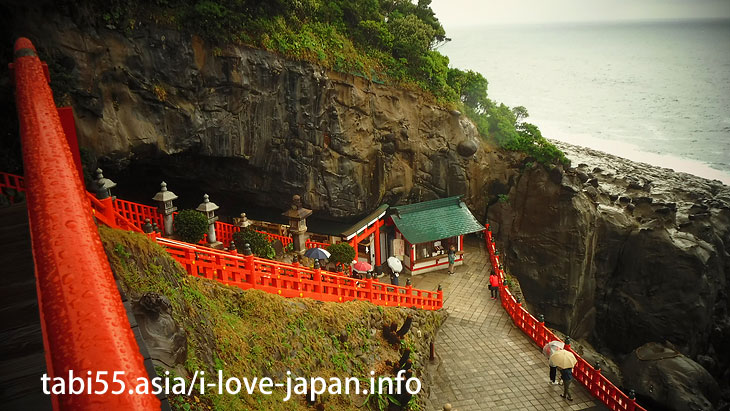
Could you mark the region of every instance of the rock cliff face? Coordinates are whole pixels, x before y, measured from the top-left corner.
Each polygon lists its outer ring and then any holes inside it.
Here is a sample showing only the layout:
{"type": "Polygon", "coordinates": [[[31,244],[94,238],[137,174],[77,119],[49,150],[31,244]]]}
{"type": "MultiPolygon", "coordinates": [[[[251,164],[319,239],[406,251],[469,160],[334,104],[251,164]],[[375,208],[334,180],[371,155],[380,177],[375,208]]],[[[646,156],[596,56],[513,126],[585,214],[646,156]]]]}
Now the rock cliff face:
{"type": "Polygon", "coordinates": [[[697,360],[727,386],[730,357],[730,328],[728,320],[728,285],[730,269],[730,187],[686,174],[634,162],[589,149],[558,143],[577,166],[563,173],[534,167],[522,174],[510,188],[509,202],[493,204],[488,215],[503,251],[508,269],[519,278],[522,290],[533,312],[543,312],[549,323],[577,338],[586,338],[597,344],[599,350],[621,357],[646,343],[670,341],[684,354],[697,360]]]}
{"type": "MultiPolygon", "coordinates": [[[[136,163],[155,163],[159,168],[190,175],[190,162],[198,163],[195,179],[201,186],[253,194],[261,205],[284,208],[293,193],[299,193],[308,205],[336,217],[364,214],[380,204],[433,199],[443,196],[483,192],[486,181],[482,177],[495,161],[497,155],[480,146],[478,156],[471,156],[468,142],[479,139],[476,128],[460,114],[434,105],[420,93],[384,86],[354,76],[330,72],[307,63],[288,60],[268,52],[242,47],[212,48],[196,37],[154,27],[138,27],[129,34],[88,25],[92,19],[82,15],[66,18],[29,15],[25,22],[47,22],[43,25],[25,24],[26,30],[17,30],[35,41],[53,61],[65,62],[72,103],[76,115],[80,144],[114,160],[121,168],[136,163]]],[[[484,196],[473,195],[474,204],[483,211],[485,207],[484,196]]]]}
{"type": "Polygon", "coordinates": [[[97,25],[80,9],[65,17],[18,9],[12,23],[14,34],[28,36],[67,75],[65,81],[75,111],[80,142],[106,158],[107,176],[137,166],[161,175],[182,175],[192,184],[247,196],[256,204],[284,210],[292,194],[300,194],[308,206],[335,218],[365,214],[384,202],[398,204],[463,194],[478,219],[488,217],[504,255],[508,270],[518,277],[532,312],[544,314],[547,322],[577,338],[589,339],[601,350],[620,357],[648,342],[668,340],[727,384],[730,362],[730,322],[727,293],[730,268],[730,188],[721,184],[567,145],[562,146],[578,167],[545,169],[518,155],[497,150],[479,141],[475,127],[459,113],[443,109],[416,92],[379,85],[358,77],[326,71],[308,63],[291,61],[267,52],[243,47],[212,48],[197,38],[157,27],[137,26],[123,34],[97,25]]]}

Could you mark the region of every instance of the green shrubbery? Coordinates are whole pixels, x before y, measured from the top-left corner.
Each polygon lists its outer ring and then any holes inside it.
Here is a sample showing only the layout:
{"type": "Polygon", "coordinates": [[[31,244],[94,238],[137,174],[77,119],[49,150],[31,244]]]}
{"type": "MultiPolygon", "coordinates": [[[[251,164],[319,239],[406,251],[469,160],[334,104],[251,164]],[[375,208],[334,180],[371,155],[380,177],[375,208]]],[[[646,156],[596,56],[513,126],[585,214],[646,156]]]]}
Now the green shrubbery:
{"type": "Polygon", "coordinates": [[[279,0],[199,0],[192,2],[185,0],[111,0],[104,2],[85,0],[90,7],[97,8],[108,26],[128,31],[145,19],[187,30],[217,44],[229,43],[250,45],[281,53],[291,58],[306,60],[334,70],[365,77],[374,81],[422,89],[432,94],[438,103],[461,110],[474,121],[482,137],[510,150],[524,151],[544,164],[564,162],[564,156],[557,148],[532,130],[520,130],[521,119],[513,110],[503,104],[497,104],[487,97],[487,80],[479,73],[449,67],[449,59],[435,50],[440,45],[449,40],[430,6],[432,0],[299,0],[295,1],[279,0]]]}
{"type": "Polygon", "coordinates": [[[331,256],[328,260],[337,264],[341,264],[346,266],[350,264],[355,258],[355,251],[353,247],[347,243],[339,243],[337,244],[333,244],[327,247],[327,251],[330,252],[331,256]]]}
{"type": "Polygon", "coordinates": [[[195,210],[183,210],[176,215],[174,221],[174,231],[176,236],[181,240],[186,242],[195,244],[202,240],[208,230],[208,222],[206,217],[201,213],[195,210]]]}
{"type": "Polygon", "coordinates": [[[243,252],[245,244],[249,244],[253,254],[259,257],[273,259],[276,254],[274,249],[270,242],[267,238],[265,234],[255,231],[249,228],[247,228],[233,234],[233,238],[238,252],[243,252]]]}

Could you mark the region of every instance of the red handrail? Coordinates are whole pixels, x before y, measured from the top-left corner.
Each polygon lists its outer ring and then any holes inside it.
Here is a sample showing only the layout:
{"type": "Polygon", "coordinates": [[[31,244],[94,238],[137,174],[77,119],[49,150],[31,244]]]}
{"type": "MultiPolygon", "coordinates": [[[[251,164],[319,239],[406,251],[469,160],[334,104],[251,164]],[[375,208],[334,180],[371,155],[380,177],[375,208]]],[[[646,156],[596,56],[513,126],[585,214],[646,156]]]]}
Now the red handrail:
{"type": "Polygon", "coordinates": [[[149,219],[151,224],[153,223],[157,223],[158,227],[164,227],[163,216],[158,211],[156,207],[141,204],[129,201],[118,199],[114,199],[113,206],[116,212],[122,216],[133,225],[140,228],[144,225],[145,219],[149,219]]]}
{"type": "Polygon", "coordinates": [[[215,280],[222,283],[244,289],[252,288],[287,297],[304,297],[324,301],[341,302],[355,300],[368,301],[376,305],[417,308],[431,310],[443,308],[443,292],[414,289],[410,286],[395,286],[372,280],[359,280],[319,269],[312,269],[296,264],[287,264],[261,258],[220,251],[205,247],[158,237],[153,235],[157,242],[167,250],[170,254],[190,275],[215,280]]]}
{"type": "MultiPolygon", "coordinates": [[[[89,209],[87,198],[66,140],[43,66],[30,40],[21,37],[15,44],[15,59],[12,65],[27,187],[28,208],[42,330],[49,377],[69,378],[69,371],[85,379],[90,371],[94,381],[98,371],[105,371],[112,375],[113,371],[124,371],[118,378],[129,388],[136,386],[137,378],[147,377],[142,359],[89,209]]],[[[159,409],[160,401],[152,395],[132,395],[126,390],[117,396],[107,390],[105,394],[52,395],[54,409],[159,409]]],[[[101,390],[103,385],[92,381],[93,390],[101,390]]]]}
{"type": "Polygon", "coordinates": [[[9,188],[14,189],[20,192],[26,191],[23,177],[21,176],[3,172],[0,172],[0,190],[4,188],[9,188]]]}
{"type": "Polygon", "coordinates": [[[312,248],[317,248],[328,249],[326,248],[330,246],[330,244],[321,242],[318,242],[310,240],[306,240],[305,243],[305,248],[309,249],[312,248]]]}
{"type": "MultiPolygon", "coordinates": [[[[493,271],[500,277],[500,299],[502,305],[515,324],[519,328],[526,334],[541,348],[549,341],[561,341],[547,327],[528,312],[509,290],[508,286],[504,284],[505,277],[504,272],[500,267],[500,258],[496,251],[496,245],[491,232],[487,223],[484,230],[486,247],[489,253],[493,271]]],[[[573,377],[586,387],[591,394],[607,406],[610,410],[633,411],[647,411],[637,403],[635,399],[631,399],[614,385],[603,375],[575,352],[568,343],[565,347],[576,355],[578,362],[573,369],[573,377]]]]}

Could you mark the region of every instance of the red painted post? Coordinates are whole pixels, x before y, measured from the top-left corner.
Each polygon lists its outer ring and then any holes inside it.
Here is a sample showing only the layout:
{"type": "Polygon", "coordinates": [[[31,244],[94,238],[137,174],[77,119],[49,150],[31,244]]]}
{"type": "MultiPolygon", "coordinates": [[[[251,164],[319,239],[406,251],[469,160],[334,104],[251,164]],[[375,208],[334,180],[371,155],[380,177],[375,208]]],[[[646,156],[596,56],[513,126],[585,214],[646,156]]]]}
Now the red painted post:
{"type": "Polygon", "coordinates": [[[84,181],[83,169],[80,157],[80,153],[77,136],[74,116],[72,107],[60,107],[57,109],[62,126],[78,172],[79,177],[83,183],[84,181]]]}
{"type": "MultiPolygon", "coordinates": [[[[76,376],[86,377],[89,371],[96,380],[97,371],[108,371],[108,378],[115,371],[125,372],[119,378],[128,388],[136,386],[137,378],[148,377],[100,239],[90,211],[88,200],[70,151],[43,67],[31,42],[24,37],[15,42],[13,72],[27,186],[27,200],[41,320],[49,377],[68,377],[71,369],[76,376]],[[58,200],[63,199],[64,207],[58,208],[58,200]]],[[[90,410],[95,409],[160,409],[160,401],[153,395],[130,395],[126,389],[119,395],[113,395],[109,390],[103,395],[86,394],[53,396],[52,403],[56,409],[90,410]]],[[[93,390],[102,390],[102,384],[93,383],[93,390]]]]}
{"type": "Polygon", "coordinates": [[[258,288],[258,277],[257,273],[255,269],[255,259],[253,254],[245,255],[244,260],[245,258],[245,268],[249,271],[250,279],[251,284],[253,288],[258,288]]]}
{"type": "Polygon", "coordinates": [[[381,260],[380,239],[380,227],[382,222],[383,221],[379,220],[375,222],[375,240],[374,238],[375,244],[375,264],[373,264],[373,267],[382,265],[381,264],[381,260]]]}

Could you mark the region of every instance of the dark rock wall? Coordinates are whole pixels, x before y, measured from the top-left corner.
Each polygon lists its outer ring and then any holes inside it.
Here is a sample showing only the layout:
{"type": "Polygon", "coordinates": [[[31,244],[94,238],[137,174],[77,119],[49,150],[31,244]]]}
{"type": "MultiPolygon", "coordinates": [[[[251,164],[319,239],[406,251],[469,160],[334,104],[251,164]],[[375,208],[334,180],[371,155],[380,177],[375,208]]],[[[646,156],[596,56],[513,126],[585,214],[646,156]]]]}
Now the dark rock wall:
{"type": "MultiPolygon", "coordinates": [[[[480,146],[476,157],[458,155],[457,145],[479,138],[475,127],[458,113],[438,107],[420,93],[379,85],[358,77],[326,71],[312,64],[287,60],[269,52],[243,47],[212,47],[196,37],[155,27],[138,27],[125,33],[91,25],[80,14],[62,18],[29,12],[16,32],[29,37],[53,59],[73,62],[70,72],[70,98],[76,114],[80,143],[107,157],[120,169],[136,163],[156,163],[162,169],[172,168],[191,174],[185,163],[170,158],[208,158],[210,163],[190,182],[205,186],[251,193],[261,205],[284,208],[293,193],[300,194],[307,205],[337,218],[366,213],[384,201],[392,203],[433,199],[443,196],[481,192],[486,180],[468,178],[487,170],[495,157],[480,146]],[[44,20],[46,25],[32,24],[44,20]]],[[[477,195],[470,197],[474,206],[484,211],[486,203],[477,195]]]]}
{"type": "Polygon", "coordinates": [[[730,359],[730,328],[728,324],[728,284],[730,241],[730,188],[721,183],[626,160],[603,153],[560,143],[562,147],[578,166],[561,173],[536,167],[528,168],[508,190],[509,202],[497,202],[490,207],[488,215],[509,271],[517,276],[532,311],[543,313],[548,323],[577,338],[586,338],[594,342],[599,350],[621,358],[645,343],[670,341],[683,353],[701,362],[727,388],[730,359]]]}

